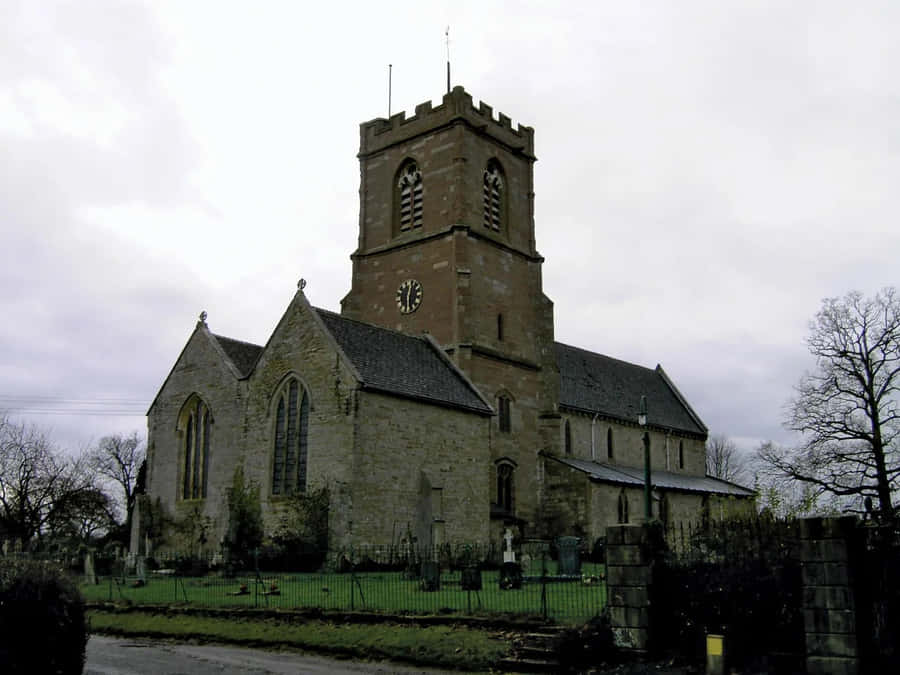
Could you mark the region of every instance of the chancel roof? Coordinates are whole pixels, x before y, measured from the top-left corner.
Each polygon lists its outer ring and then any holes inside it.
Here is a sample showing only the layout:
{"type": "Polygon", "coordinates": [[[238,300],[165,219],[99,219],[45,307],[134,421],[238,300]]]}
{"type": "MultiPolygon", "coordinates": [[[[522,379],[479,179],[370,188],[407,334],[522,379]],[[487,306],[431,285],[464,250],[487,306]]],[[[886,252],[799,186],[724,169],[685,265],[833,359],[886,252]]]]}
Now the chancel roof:
{"type": "Polygon", "coordinates": [[[439,349],[426,338],[407,335],[369,324],[349,319],[325,310],[317,309],[319,315],[328,330],[360,375],[365,388],[467,409],[486,414],[493,412],[474,388],[439,349]]]}
{"type": "MultiPolygon", "coordinates": [[[[753,497],[755,492],[742,486],[709,476],[696,476],[660,470],[651,470],[651,483],[653,487],[671,490],[726,495],[738,497],[753,497]]],[[[587,474],[592,481],[633,486],[644,486],[643,468],[623,466],[567,457],[552,457],[557,461],[587,474]]]]}
{"type": "Polygon", "coordinates": [[[592,414],[599,413],[609,417],[636,422],[641,395],[646,396],[648,404],[648,424],[704,436],[708,430],[680,394],[661,368],[651,369],[560,343],[554,343],[560,378],[560,406],[592,414]]]}

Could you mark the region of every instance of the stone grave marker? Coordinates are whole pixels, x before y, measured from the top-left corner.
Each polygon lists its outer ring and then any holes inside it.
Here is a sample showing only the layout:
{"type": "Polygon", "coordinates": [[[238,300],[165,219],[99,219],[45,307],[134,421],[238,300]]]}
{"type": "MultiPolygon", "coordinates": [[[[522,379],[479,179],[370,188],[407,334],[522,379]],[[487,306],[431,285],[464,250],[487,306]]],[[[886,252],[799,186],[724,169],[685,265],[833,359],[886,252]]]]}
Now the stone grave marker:
{"type": "Polygon", "coordinates": [[[567,536],[557,538],[558,562],[558,574],[564,576],[573,576],[581,574],[581,564],[579,546],[581,540],[577,537],[567,536]]]}

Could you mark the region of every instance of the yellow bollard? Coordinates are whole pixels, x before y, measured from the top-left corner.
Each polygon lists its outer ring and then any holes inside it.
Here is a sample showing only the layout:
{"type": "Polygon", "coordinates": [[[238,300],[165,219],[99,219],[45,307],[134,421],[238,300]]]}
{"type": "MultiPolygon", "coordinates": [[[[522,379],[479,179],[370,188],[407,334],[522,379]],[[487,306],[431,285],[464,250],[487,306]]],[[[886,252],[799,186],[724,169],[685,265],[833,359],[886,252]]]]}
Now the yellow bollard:
{"type": "Polygon", "coordinates": [[[707,675],[724,675],[724,669],[725,652],[724,643],[724,636],[720,635],[708,634],[706,640],[706,651],[707,655],[706,660],[706,671],[707,675]]]}

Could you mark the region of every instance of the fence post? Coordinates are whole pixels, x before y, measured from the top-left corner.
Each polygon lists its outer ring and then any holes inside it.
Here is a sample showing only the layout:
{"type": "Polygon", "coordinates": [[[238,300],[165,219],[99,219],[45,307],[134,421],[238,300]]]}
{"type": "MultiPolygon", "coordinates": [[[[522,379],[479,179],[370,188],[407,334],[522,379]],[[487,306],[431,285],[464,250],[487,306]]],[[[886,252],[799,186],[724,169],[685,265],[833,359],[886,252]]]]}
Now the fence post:
{"type": "Polygon", "coordinates": [[[541,582],[542,586],[541,593],[541,602],[542,616],[546,621],[548,617],[547,594],[547,574],[546,553],[546,549],[542,549],[542,567],[541,582]]]}
{"type": "Polygon", "coordinates": [[[351,547],[350,552],[349,560],[350,570],[350,584],[351,588],[350,599],[350,607],[351,611],[355,611],[355,570],[354,557],[353,552],[351,547]]]}
{"type": "Polygon", "coordinates": [[[801,557],[804,625],[806,636],[806,658],[807,672],[811,675],[850,675],[859,672],[858,615],[852,566],[858,542],[853,541],[858,519],[851,516],[836,518],[808,518],[800,521],[801,557]]]}

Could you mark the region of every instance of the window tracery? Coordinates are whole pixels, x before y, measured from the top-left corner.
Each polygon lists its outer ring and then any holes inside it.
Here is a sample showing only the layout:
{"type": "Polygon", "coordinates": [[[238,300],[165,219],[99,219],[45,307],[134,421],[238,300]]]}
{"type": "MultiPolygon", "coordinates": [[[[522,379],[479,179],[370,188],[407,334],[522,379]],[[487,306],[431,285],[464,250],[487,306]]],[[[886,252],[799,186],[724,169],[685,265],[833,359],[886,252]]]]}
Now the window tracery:
{"type": "Polygon", "coordinates": [[[401,231],[405,231],[422,226],[423,200],[423,187],[421,174],[415,162],[410,161],[401,169],[399,179],[397,183],[399,206],[399,227],[401,231]]]}
{"type": "Polygon", "coordinates": [[[273,440],[272,495],[287,495],[305,491],[307,480],[309,399],[304,389],[296,378],[291,377],[283,385],[276,395],[277,399],[273,440]]]}

